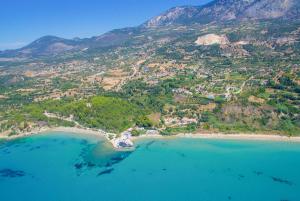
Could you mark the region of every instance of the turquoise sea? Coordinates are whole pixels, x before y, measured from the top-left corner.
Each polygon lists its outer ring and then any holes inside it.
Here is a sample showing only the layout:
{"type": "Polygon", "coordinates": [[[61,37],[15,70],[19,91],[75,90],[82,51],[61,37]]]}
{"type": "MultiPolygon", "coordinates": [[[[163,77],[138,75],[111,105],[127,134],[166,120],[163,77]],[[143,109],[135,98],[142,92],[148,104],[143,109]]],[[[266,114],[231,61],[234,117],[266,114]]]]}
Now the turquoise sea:
{"type": "Polygon", "coordinates": [[[7,201],[221,201],[225,200],[250,201],[300,201],[300,144],[287,142],[249,141],[203,139],[145,139],[138,142],[134,151],[122,152],[114,152],[105,141],[98,138],[56,132],[5,142],[0,142],[0,201],[7,201]]]}

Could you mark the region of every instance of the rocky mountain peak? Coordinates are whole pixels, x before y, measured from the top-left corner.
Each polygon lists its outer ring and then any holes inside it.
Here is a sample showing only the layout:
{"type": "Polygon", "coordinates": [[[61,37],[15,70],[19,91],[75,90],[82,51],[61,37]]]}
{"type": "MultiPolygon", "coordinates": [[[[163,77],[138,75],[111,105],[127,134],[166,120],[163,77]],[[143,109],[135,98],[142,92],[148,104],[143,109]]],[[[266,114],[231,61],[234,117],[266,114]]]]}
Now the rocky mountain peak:
{"type": "Polygon", "coordinates": [[[172,24],[173,22],[182,21],[190,19],[195,16],[198,12],[198,8],[196,7],[189,6],[185,6],[183,7],[175,7],[169,10],[163,14],[153,18],[148,21],[143,25],[146,27],[152,27],[164,25],[172,24]]]}
{"type": "Polygon", "coordinates": [[[263,19],[286,18],[294,19],[295,18],[299,18],[300,14],[300,1],[296,0],[215,0],[203,6],[189,6],[177,7],[173,8],[162,14],[153,18],[146,22],[143,26],[148,28],[176,24],[186,24],[197,23],[204,24],[212,22],[220,22],[228,20],[234,20],[253,19],[258,20],[263,19]]]}

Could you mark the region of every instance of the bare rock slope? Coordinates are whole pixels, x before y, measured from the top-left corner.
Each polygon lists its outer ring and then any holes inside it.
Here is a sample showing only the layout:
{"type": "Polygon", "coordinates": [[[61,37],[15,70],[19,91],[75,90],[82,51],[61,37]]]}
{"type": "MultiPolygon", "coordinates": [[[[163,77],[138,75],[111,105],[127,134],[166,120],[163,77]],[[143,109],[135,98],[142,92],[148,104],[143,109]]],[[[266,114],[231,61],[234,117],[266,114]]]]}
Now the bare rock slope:
{"type": "Polygon", "coordinates": [[[212,2],[203,6],[191,6],[177,7],[173,8],[162,14],[153,18],[146,22],[143,26],[148,28],[167,25],[178,24],[182,24],[201,23],[203,24],[213,22],[221,22],[229,20],[236,20],[255,19],[253,20],[264,19],[286,18],[290,19],[299,18],[300,14],[300,0],[216,0],[212,2]]]}

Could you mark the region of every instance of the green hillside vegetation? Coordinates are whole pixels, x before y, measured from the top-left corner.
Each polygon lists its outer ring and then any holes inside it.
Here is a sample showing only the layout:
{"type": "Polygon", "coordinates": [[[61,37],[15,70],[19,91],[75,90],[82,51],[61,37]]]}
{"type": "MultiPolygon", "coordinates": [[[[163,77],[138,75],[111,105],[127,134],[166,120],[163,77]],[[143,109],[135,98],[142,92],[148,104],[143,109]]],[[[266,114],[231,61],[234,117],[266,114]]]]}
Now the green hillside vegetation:
{"type": "Polygon", "coordinates": [[[121,132],[135,125],[146,127],[150,127],[153,125],[146,116],[148,113],[143,109],[134,104],[130,103],[127,101],[119,98],[99,96],[96,96],[91,98],[80,100],[69,99],[61,100],[51,100],[43,102],[30,104],[25,106],[21,109],[12,112],[6,116],[10,121],[18,124],[19,125],[27,124],[30,122],[45,121],[48,125],[57,126],[75,126],[75,124],[71,122],[59,120],[55,118],[49,118],[44,115],[45,111],[55,114],[60,117],[64,117],[66,118],[73,114],[74,120],[83,126],[98,129],[102,129],[113,132],[121,132]]]}
{"type": "Polygon", "coordinates": [[[173,25],[147,29],[136,28],[127,30],[115,30],[113,38],[122,42],[111,46],[93,47],[85,51],[70,52],[52,57],[46,57],[36,61],[13,63],[6,62],[0,70],[0,131],[29,131],[31,125],[36,126],[45,123],[51,126],[75,126],[74,122],[66,121],[55,118],[48,118],[43,114],[45,110],[67,119],[72,114],[76,122],[83,126],[96,129],[102,129],[114,132],[121,132],[132,126],[152,127],[167,135],[183,132],[263,133],[269,134],[300,135],[300,41],[299,19],[289,21],[279,20],[239,21],[204,25],[194,24],[187,26],[179,26],[173,25]],[[197,38],[207,34],[225,35],[230,43],[225,45],[196,45],[197,38]],[[155,113],[155,122],[151,122],[148,117],[155,113]],[[25,70],[32,71],[32,76],[25,76],[25,70]],[[104,88],[114,82],[116,86],[104,88]],[[59,96],[60,100],[52,100],[59,96]],[[183,119],[193,120],[184,122],[183,119]]]}

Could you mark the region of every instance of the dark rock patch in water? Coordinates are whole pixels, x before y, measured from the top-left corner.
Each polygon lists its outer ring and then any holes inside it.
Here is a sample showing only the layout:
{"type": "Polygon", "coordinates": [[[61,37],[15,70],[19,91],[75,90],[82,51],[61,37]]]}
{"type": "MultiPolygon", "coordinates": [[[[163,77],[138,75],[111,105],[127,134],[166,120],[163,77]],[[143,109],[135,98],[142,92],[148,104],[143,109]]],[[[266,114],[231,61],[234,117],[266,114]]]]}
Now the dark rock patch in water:
{"type": "Polygon", "coordinates": [[[84,146],[81,150],[79,156],[80,157],[82,158],[83,157],[88,153],[92,151],[91,150],[94,145],[88,143],[83,145],[84,146]]]}
{"type": "MultiPolygon", "coordinates": [[[[119,163],[128,157],[132,152],[116,152],[116,154],[107,160],[109,161],[105,163],[104,167],[110,167],[118,163],[119,163]]],[[[100,164],[99,167],[103,167],[104,166],[100,164]]]]}
{"type": "Polygon", "coordinates": [[[241,174],[239,174],[238,177],[240,180],[245,178],[245,176],[241,174]]]}
{"type": "Polygon", "coordinates": [[[179,152],[177,152],[180,157],[185,158],[187,156],[183,153],[179,152]]]}
{"type": "Polygon", "coordinates": [[[112,168],[102,171],[100,173],[99,172],[97,176],[99,176],[107,174],[111,174],[114,170],[115,169],[112,168]]]}
{"type": "Polygon", "coordinates": [[[125,155],[120,155],[118,156],[112,157],[111,160],[117,162],[122,161],[124,159],[125,155]]]}
{"type": "Polygon", "coordinates": [[[254,174],[258,176],[264,175],[263,174],[263,172],[259,171],[253,171],[254,174]]]}
{"type": "Polygon", "coordinates": [[[34,146],[36,147],[32,147],[28,150],[30,151],[33,151],[39,149],[41,149],[41,146],[34,146]]]}
{"type": "Polygon", "coordinates": [[[7,148],[17,148],[21,146],[21,145],[26,146],[25,142],[26,144],[26,141],[27,143],[26,138],[24,138],[20,139],[22,138],[18,139],[12,140],[0,142],[0,149],[7,148]]]}
{"type": "Polygon", "coordinates": [[[119,163],[128,157],[132,152],[133,151],[127,151],[121,152],[113,150],[111,146],[105,142],[101,142],[98,144],[92,144],[85,140],[83,140],[79,142],[81,143],[83,147],[80,152],[78,157],[74,164],[74,168],[76,169],[77,173],[77,175],[81,175],[84,171],[88,171],[94,169],[98,169],[103,170],[103,168],[106,169],[111,169],[113,165],[119,163]]]}
{"type": "Polygon", "coordinates": [[[88,141],[86,140],[81,140],[80,143],[82,145],[87,145],[88,143],[88,141]]]}
{"type": "Polygon", "coordinates": [[[7,154],[5,155],[12,153],[8,150],[10,149],[5,149],[1,152],[4,154],[7,154]]]}
{"type": "Polygon", "coordinates": [[[83,168],[84,167],[84,163],[77,163],[73,166],[78,170],[79,170],[83,168]]]}
{"type": "Polygon", "coordinates": [[[88,168],[92,168],[96,166],[94,163],[88,162],[87,165],[88,168]]]}
{"type": "Polygon", "coordinates": [[[227,168],[223,171],[226,172],[231,172],[233,170],[231,168],[227,168]]]}
{"type": "Polygon", "coordinates": [[[151,145],[152,145],[156,142],[154,141],[154,140],[147,143],[146,142],[146,146],[145,144],[146,149],[149,149],[151,145]]]}
{"type": "Polygon", "coordinates": [[[89,162],[79,162],[75,164],[74,165],[74,166],[76,170],[89,169],[96,167],[97,166],[93,163],[89,162]]]}
{"type": "Polygon", "coordinates": [[[9,168],[5,169],[1,169],[0,172],[0,176],[3,177],[15,178],[16,177],[22,177],[26,175],[24,171],[16,170],[8,169],[9,168]]]}
{"type": "Polygon", "coordinates": [[[230,196],[227,197],[228,200],[232,200],[232,197],[230,196]]]}
{"type": "Polygon", "coordinates": [[[276,182],[288,185],[292,186],[293,184],[293,182],[280,178],[271,176],[271,179],[275,182],[276,182]]]}
{"type": "Polygon", "coordinates": [[[163,168],[162,171],[167,171],[167,169],[165,168],[163,168]]]}

